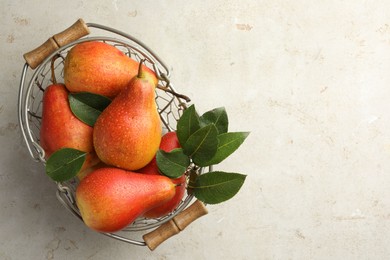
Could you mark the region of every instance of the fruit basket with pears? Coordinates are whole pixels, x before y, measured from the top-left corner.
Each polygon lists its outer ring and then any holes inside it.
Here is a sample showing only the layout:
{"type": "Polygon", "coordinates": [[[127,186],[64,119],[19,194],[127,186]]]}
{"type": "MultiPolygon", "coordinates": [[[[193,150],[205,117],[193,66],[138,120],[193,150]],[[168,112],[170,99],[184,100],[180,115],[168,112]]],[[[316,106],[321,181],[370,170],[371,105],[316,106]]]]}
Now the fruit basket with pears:
{"type": "Polygon", "coordinates": [[[152,250],[170,237],[177,234],[195,220],[208,213],[206,205],[224,202],[238,193],[246,178],[244,174],[212,170],[213,166],[220,163],[236,150],[248,136],[248,132],[229,132],[227,112],[224,107],[215,108],[200,114],[187,96],[179,93],[170,82],[170,70],[157,54],[135,37],[110,27],[94,23],[86,23],[80,18],[67,29],[51,37],[40,46],[23,55],[26,62],[22,71],[18,100],[18,113],[20,129],[31,157],[44,165],[46,174],[57,186],[57,198],[62,205],[93,230],[115,239],[136,245],[147,246],[152,250]],[[135,231],[143,231],[142,238],[132,238],[135,231]]]}

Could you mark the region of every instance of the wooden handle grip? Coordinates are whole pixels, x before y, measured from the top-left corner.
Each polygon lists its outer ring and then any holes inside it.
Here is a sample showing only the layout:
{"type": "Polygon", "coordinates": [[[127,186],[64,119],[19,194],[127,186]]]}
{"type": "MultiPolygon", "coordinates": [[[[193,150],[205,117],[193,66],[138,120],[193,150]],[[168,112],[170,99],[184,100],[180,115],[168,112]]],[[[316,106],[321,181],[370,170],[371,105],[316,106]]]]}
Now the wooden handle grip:
{"type": "Polygon", "coordinates": [[[81,18],[68,28],[61,32],[55,35],[50,38],[40,46],[31,51],[24,54],[23,56],[30,68],[34,69],[46,58],[59,48],[80,38],[90,33],[89,29],[85,22],[81,18]]]}
{"type": "Polygon", "coordinates": [[[196,200],[192,205],[181,212],[176,216],[173,219],[177,227],[181,230],[183,230],[190,224],[195,220],[208,213],[208,211],[203,202],[196,200]]]}
{"type": "Polygon", "coordinates": [[[156,248],[163,242],[169,238],[177,234],[195,220],[202,216],[207,214],[208,210],[202,202],[197,199],[193,204],[181,212],[176,216],[156,229],[144,235],[143,238],[146,244],[152,252],[156,248]]]}
{"type": "Polygon", "coordinates": [[[142,236],[146,244],[151,251],[152,251],[159,246],[162,242],[175,235],[179,233],[180,231],[173,221],[172,219],[167,222],[163,224],[156,229],[142,236]]]}

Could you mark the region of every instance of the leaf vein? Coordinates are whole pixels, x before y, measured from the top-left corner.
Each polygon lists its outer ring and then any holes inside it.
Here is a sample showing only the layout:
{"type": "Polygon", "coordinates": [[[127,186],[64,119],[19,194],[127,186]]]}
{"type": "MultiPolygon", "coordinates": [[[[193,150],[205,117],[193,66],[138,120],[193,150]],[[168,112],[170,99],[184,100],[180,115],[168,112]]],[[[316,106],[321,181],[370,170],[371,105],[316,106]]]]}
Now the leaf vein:
{"type": "Polygon", "coordinates": [[[210,126],[207,132],[204,137],[195,150],[190,156],[192,156],[197,153],[197,152],[203,144],[205,141],[211,130],[211,128],[210,126]]]}

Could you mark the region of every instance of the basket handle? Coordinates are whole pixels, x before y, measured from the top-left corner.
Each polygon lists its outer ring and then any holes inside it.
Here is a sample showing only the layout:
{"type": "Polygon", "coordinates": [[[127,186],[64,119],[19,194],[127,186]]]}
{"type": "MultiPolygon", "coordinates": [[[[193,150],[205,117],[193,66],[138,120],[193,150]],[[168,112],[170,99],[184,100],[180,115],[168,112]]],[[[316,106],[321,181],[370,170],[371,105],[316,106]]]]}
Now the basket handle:
{"type": "Polygon", "coordinates": [[[202,201],[196,200],[193,204],[181,212],[173,218],[156,229],[142,236],[146,244],[152,251],[163,242],[169,238],[177,234],[181,231],[185,229],[190,223],[202,216],[207,214],[209,212],[202,201]]]}
{"type": "Polygon", "coordinates": [[[78,39],[90,33],[90,31],[86,23],[80,18],[72,25],[63,31],[59,33],[54,35],[41,45],[33,50],[24,54],[23,56],[27,63],[31,69],[35,69],[39,65],[41,64],[44,59],[50,55],[55,51],[61,47],[78,39]]]}

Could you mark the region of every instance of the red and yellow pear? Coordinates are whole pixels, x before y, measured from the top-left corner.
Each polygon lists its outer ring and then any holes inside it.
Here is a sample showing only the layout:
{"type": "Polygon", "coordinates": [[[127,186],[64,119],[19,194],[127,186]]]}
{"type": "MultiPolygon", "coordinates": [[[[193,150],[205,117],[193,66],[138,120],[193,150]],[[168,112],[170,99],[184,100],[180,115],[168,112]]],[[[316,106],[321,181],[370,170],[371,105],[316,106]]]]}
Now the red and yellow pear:
{"type": "Polygon", "coordinates": [[[134,77],[125,89],[123,89],[104,110],[97,119],[94,126],[93,139],[95,150],[99,158],[106,164],[132,171],[142,168],[152,160],[158,149],[160,144],[162,132],[161,120],[157,108],[155,97],[155,87],[145,76],[141,61],[138,75],[134,77]]]}
{"type": "Polygon", "coordinates": [[[120,230],[132,223],[145,212],[171,199],[175,194],[175,186],[169,177],[157,175],[149,175],[131,172],[112,167],[110,168],[102,168],[94,171],[81,180],[76,190],[76,202],[84,222],[91,229],[101,232],[115,232],[120,230]]]}
{"type": "MultiPolygon", "coordinates": [[[[109,44],[98,41],[87,41],[75,45],[68,53],[65,59],[64,66],[64,83],[70,92],[88,92],[102,95],[113,99],[123,89],[127,86],[133,77],[137,75],[139,63],[135,60],[129,57],[117,48],[109,44]]],[[[153,85],[157,85],[158,80],[154,72],[145,66],[142,67],[145,75],[145,79],[149,80],[153,85]]]]}
{"type": "Polygon", "coordinates": [[[84,164],[81,170],[84,170],[100,162],[94,151],[93,142],[93,130],[92,128],[75,117],[70,108],[68,98],[68,92],[64,84],[57,83],[49,86],[45,89],[42,101],[42,116],[40,132],[40,146],[44,149],[46,158],[50,157],[54,152],[62,148],[73,148],[88,153],[84,164]]]}

